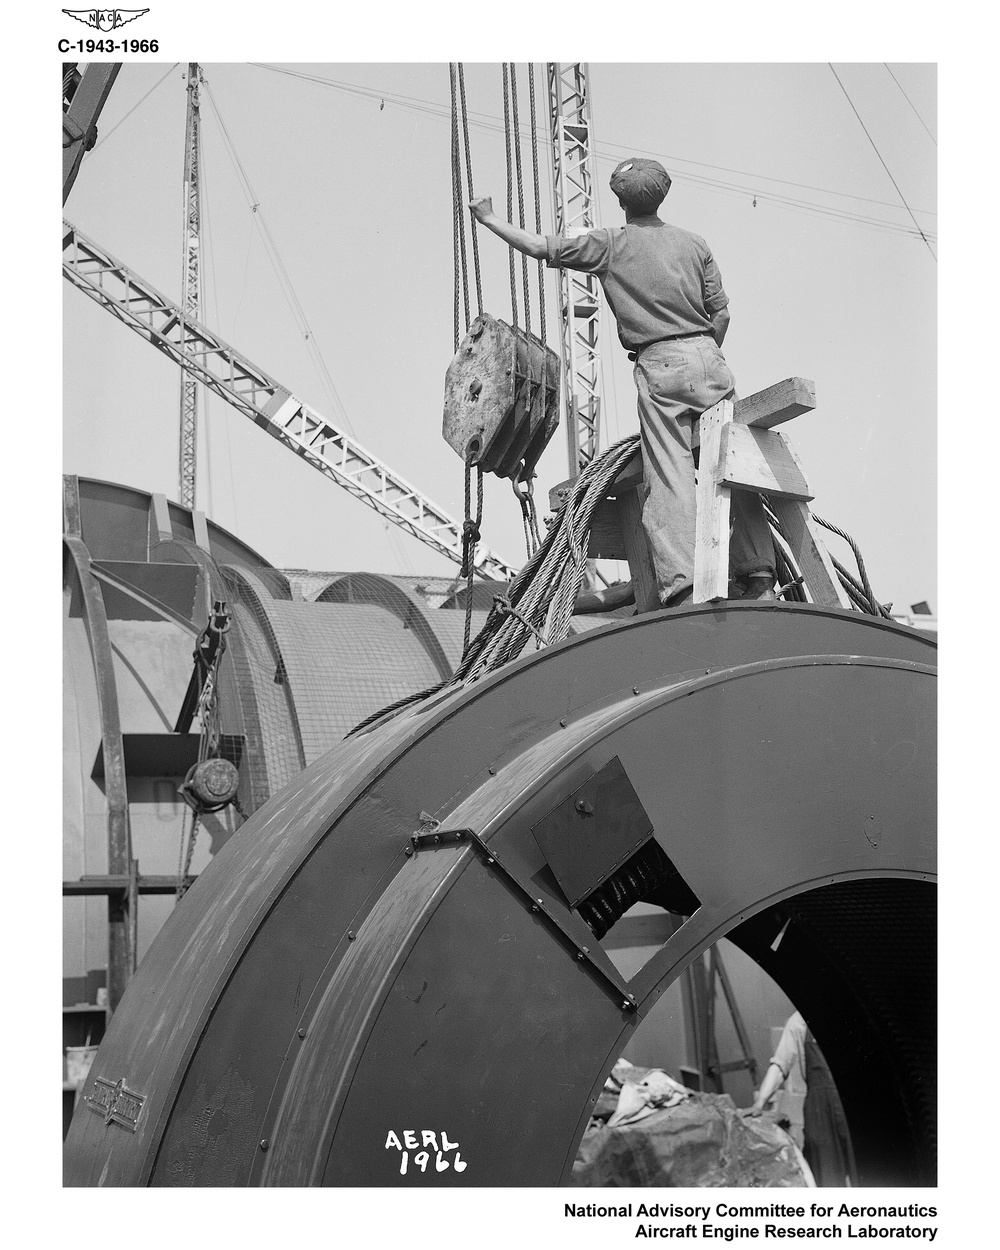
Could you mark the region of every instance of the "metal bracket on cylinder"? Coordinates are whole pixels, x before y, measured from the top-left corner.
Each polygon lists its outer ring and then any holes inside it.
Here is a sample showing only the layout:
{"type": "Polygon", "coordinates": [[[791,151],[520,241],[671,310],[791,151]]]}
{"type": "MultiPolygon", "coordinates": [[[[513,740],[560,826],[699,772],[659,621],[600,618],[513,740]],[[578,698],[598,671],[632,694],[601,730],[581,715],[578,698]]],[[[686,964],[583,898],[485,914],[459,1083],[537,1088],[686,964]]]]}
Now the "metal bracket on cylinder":
{"type": "Polygon", "coordinates": [[[532,911],[540,915],[572,945],[577,961],[588,963],[613,993],[624,1011],[635,1011],[637,1007],[635,996],[629,992],[626,983],[616,974],[611,972],[594,958],[589,946],[581,944],[577,937],[543,898],[536,895],[501,859],[495,850],[487,844],[471,829],[435,829],[422,829],[410,838],[406,850],[407,855],[412,855],[415,851],[433,849],[443,846],[467,843],[475,847],[485,859],[487,865],[496,867],[527,901],[532,911]]]}

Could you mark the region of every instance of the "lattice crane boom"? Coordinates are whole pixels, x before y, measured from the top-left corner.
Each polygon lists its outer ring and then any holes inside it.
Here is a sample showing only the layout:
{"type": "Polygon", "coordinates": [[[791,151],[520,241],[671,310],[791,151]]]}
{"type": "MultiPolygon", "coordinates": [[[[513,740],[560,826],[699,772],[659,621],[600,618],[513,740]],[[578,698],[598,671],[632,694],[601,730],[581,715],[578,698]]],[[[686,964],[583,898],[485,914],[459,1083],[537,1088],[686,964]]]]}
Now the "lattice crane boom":
{"type": "MultiPolygon", "coordinates": [[[[570,476],[574,478],[595,458],[599,448],[601,393],[599,359],[600,285],[596,275],[560,269],[560,302],[570,476]]],[[[553,186],[556,233],[574,237],[592,230],[596,225],[594,168],[587,66],[582,63],[547,63],[547,71],[553,162],[553,186]]]]}
{"type": "MultiPolygon", "coordinates": [[[[64,221],[63,254],[64,277],[243,414],[369,507],[448,558],[461,563],[463,558],[462,525],[360,445],[200,323],[184,318],[183,310],[70,224],[64,221]]],[[[480,543],[476,547],[475,564],[481,575],[506,581],[517,571],[480,543]]]]}
{"type": "MultiPolygon", "coordinates": [[[[200,124],[200,92],[201,72],[198,63],[189,63],[188,71],[184,169],[183,263],[181,307],[184,313],[181,328],[181,343],[186,341],[186,327],[197,324],[201,315],[200,244],[200,175],[201,153],[200,124]]],[[[180,411],[179,474],[180,500],[184,506],[193,509],[195,505],[196,479],[198,383],[194,375],[185,369],[181,375],[180,411]]]]}

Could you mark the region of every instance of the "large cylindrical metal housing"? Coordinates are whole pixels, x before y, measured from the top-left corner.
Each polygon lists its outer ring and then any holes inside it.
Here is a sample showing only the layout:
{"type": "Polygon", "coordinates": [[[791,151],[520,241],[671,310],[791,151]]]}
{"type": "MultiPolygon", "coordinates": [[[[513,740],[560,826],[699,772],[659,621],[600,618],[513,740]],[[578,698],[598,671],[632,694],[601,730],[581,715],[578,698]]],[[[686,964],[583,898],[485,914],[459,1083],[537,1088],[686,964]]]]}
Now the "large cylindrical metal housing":
{"type": "Polygon", "coordinates": [[[337,1185],[531,1186],[565,1184],[591,1109],[613,1063],[645,1014],[699,952],[726,935],[762,965],[807,1017],[836,1078],[851,1126],[862,1184],[930,1184],[934,1180],[935,958],[934,646],[916,632],[852,612],[761,602],[680,609],[633,618],[539,651],[456,693],[440,696],[324,755],[255,814],[206,869],[150,949],[116,1012],[85,1087],[68,1139],[66,1183],[73,1185],[337,1185]],[[585,786],[594,786],[594,819],[576,860],[595,882],[622,857],[617,834],[600,824],[600,787],[613,761],[696,907],[649,963],[626,982],[567,898],[564,865],[537,828],[585,786]],[[455,1144],[424,1171],[402,1165],[392,1138],[407,1130],[455,1144]]]}

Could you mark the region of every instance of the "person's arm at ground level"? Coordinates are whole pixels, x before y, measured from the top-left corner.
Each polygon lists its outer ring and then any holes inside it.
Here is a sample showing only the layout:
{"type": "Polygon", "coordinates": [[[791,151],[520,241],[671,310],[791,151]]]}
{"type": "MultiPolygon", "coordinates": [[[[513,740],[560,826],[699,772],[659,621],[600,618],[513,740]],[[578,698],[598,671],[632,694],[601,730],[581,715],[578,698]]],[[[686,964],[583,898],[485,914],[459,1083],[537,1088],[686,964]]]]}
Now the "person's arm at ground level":
{"type": "Polygon", "coordinates": [[[545,259],[547,255],[547,244],[544,236],[525,231],[505,221],[494,213],[490,196],[473,199],[469,206],[475,219],[521,253],[536,259],[545,259]]]}
{"type": "Polygon", "coordinates": [[[718,346],[722,346],[730,321],[730,316],[727,307],[723,307],[711,316],[712,329],[712,333],[718,346]]]}
{"type": "Polygon", "coordinates": [[[752,1105],[747,1110],[748,1115],[759,1115],[769,1100],[785,1081],[786,1075],[776,1063],[770,1064],[752,1105]]]}

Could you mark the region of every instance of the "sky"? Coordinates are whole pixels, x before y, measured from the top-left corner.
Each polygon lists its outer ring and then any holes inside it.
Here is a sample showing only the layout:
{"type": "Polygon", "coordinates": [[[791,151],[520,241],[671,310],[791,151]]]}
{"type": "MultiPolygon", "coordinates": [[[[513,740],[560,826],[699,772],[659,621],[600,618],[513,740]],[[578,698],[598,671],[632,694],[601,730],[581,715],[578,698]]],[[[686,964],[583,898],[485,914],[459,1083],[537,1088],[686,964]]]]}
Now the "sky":
{"type": "MultiPolygon", "coordinates": [[[[924,599],[936,610],[936,69],[919,62],[621,63],[589,62],[600,226],[623,221],[607,183],[613,165],[631,153],[657,156],[675,179],[660,215],[707,238],[723,275],[733,318],[724,348],[742,396],[794,375],[816,382],[818,409],[784,426],[814,491],[813,511],[850,533],[860,545],[876,595],[901,611],[924,599]]],[[[207,62],[202,100],[203,321],[459,520],[463,512],[463,466],[440,436],[444,376],[452,354],[452,228],[448,73],[446,63],[207,62]],[[265,231],[289,279],[283,290],[265,246],[265,231]]],[[[456,567],[349,496],[215,396],[201,399],[197,506],[278,566],[449,574],[456,567]]],[[[186,62],[126,64],[101,115],[98,146],[88,154],[64,211],[69,220],[169,297],[180,298],[186,62]]],[[[64,470],[178,496],[179,370],[68,283],[64,295],[64,470]]],[[[500,64],[474,62],[466,66],[475,188],[505,209],[506,188],[500,64]]],[[[603,446],[638,430],[631,370],[606,309],[602,317],[603,446]]],[[[489,478],[482,531],[490,548],[515,566],[524,559],[520,512],[507,483],[489,478]]],[[[510,319],[506,247],[481,231],[485,309],[510,319]]],[[[538,466],[537,497],[568,476],[565,430],[560,428],[538,466]]],[[[553,231],[548,147],[541,148],[543,233],[553,231]]],[[[556,274],[547,274],[548,340],[558,346],[556,274]]],[[[527,62],[517,75],[522,119],[527,119],[527,62]]],[[[535,68],[543,139],[546,92],[539,62],[535,68]]],[[[853,568],[847,546],[831,537],[831,551],[853,568]]]]}

